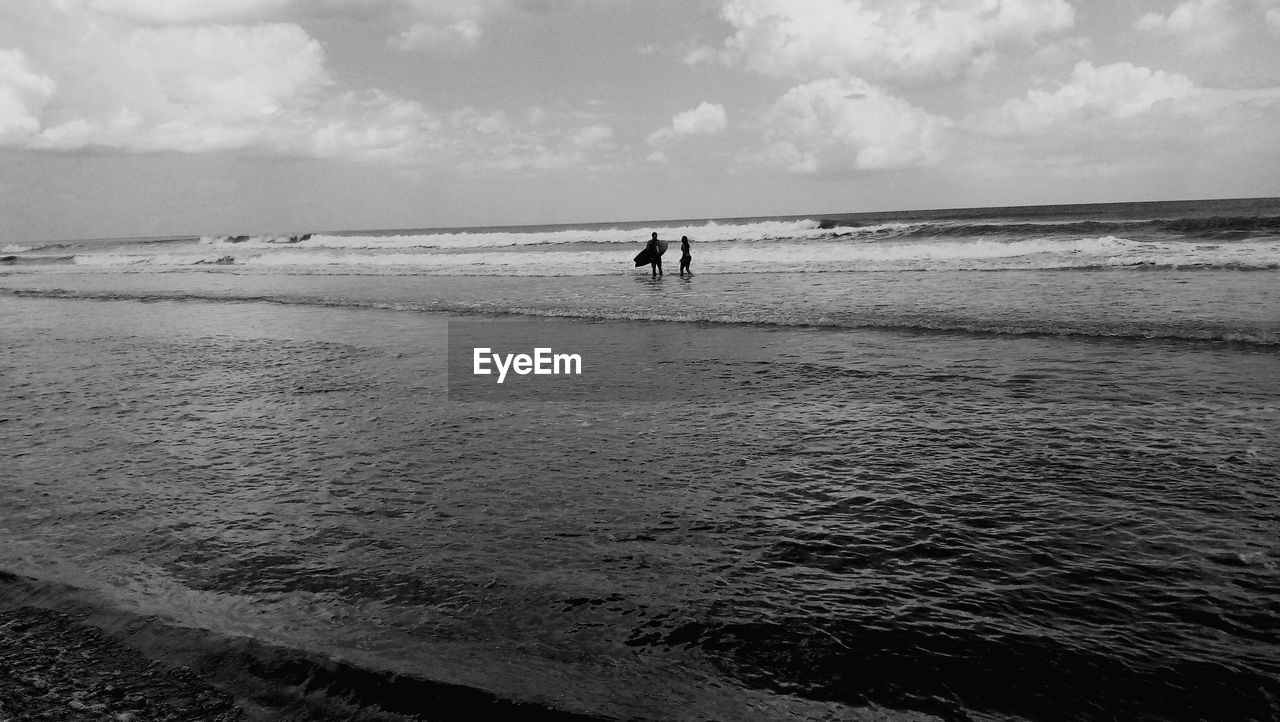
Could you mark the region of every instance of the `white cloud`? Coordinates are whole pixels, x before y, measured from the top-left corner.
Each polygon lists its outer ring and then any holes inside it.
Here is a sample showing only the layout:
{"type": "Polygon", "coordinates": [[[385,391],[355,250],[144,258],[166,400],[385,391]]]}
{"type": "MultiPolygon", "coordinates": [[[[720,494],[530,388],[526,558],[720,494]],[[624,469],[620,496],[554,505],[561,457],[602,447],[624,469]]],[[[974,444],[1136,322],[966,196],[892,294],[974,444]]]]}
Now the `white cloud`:
{"type": "Polygon", "coordinates": [[[613,129],[605,123],[597,122],[581,123],[581,113],[553,113],[542,108],[532,108],[520,114],[528,121],[521,125],[514,124],[503,112],[486,112],[470,108],[464,108],[448,115],[444,120],[444,127],[434,134],[437,143],[431,150],[437,158],[456,167],[477,171],[501,171],[556,170],[573,167],[590,167],[595,159],[606,157],[616,148],[613,129]]]}
{"type": "Polygon", "coordinates": [[[571,144],[575,147],[581,149],[610,146],[614,135],[612,128],[607,125],[598,123],[578,128],[572,131],[569,136],[571,144]]]}
{"type": "Polygon", "coordinates": [[[269,119],[225,118],[213,123],[206,118],[178,116],[160,121],[125,108],[111,116],[77,118],[49,127],[26,139],[24,146],[39,149],[68,151],[91,147],[103,147],[132,152],[174,151],[188,153],[239,151],[261,154],[334,158],[397,163],[409,163],[432,156],[439,148],[431,141],[441,122],[416,103],[391,98],[383,94],[346,92],[326,99],[304,110],[290,109],[273,114],[269,119]]]}
{"type": "Polygon", "coordinates": [[[409,0],[410,14],[413,20],[408,27],[389,41],[391,46],[404,51],[461,51],[477,47],[482,37],[484,23],[487,17],[504,4],[506,0],[409,0]]]}
{"type": "Polygon", "coordinates": [[[728,126],[727,114],[722,105],[703,102],[695,108],[676,114],[673,118],[670,126],[660,129],[649,135],[648,142],[654,144],[670,141],[681,137],[697,135],[714,135],[724,132],[728,126]]]}
{"type": "Polygon", "coordinates": [[[210,25],[133,30],[121,49],[133,68],[150,68],[148,80],[154,82],[164,101],[174,105],[177,112],[196,112],[206,117],[237,117],[272,114],[306,102],[309,96],[333,83],[325,68],[325,56],[320,44],[296,25],[276,23],[248,26],[210,25]]]}
{"type": "Polygon", "coordinates": [[[481,28],[474,20],[460,20],[445,24],[438,24],[427,22],[415,23],[390,41],[393,47],[406,51],[429,50],[461,50],[476,46],[481,36],[481,28]]]}
{"type": "Polygon", "coordinates": [[[34,72],[30,69],[25,54],[18,50],[0,50],[0,144],[8,137],[20,138],[38,131],[40,124],[38,113],[55,91],[56,85],[51,78],[34,72]]]}
{"type": "Polygon", "coordinates": [[[725,57],[763,74],[807,80],[816,78],[853,76],[900,80],[925,80],[951,78],[986,61],[1001,45],[1031,42],[1041,35],[1068,29],[1074,24],[1074,9],[1066,0],[918,0],[912,3],[895,0],[722,0],[721,15],[736,31],[725,43],[725,57]]]}
{"type": "Polygon", "coordinates": [[[280,123],[270,128],[263,140],[276,152],[324,158],[346,158],[374,162],[408,163],[432,157],[440,152],[440,144],[436,139],[442,126],[440,119],[415,102],[393,97],[377,91],[359,93],[349,91],[324,100],[314,111],[287,115],[280,123]]]}
{"type": "Polygon", "coordinates": [[[325,94],[332,82],[324,66],[324,54],[320,44],[295,25],[277,23],[246,26],[220,25],[186,25],[143,27],[115,26],[90,22],[82,46],[47,58],[48,73],[58,79],[57,110],[46,114],[21,142],[35,148],[73,149],[96,145],[142,151],[172,150],[193,152],[255,146],[290,128],[296,131],[300,116],[317,111],[316,124],[324,125],[325,94]]]}
{"type": "Polygon", "coordinates": [[[747,160],[783,167],[798,173],[837,173],[858,170],[900,169],[932,165],[943,157],[952,120],[929,113],[856,78],[821,80],[793,87],[765,111],[763,118],[766,147],[747,160]]]}
{"type": "Polygon", "coordinates": [[[1147,13],[1138,20],[1135,26],[1139,31],[1183,37],[1192,49],[1203,51],[1225,50],[1241,30],[1233,13],[1233,0],[1187,0],[1177,5],[1167,16],[1156,13],[1147,13]]]}
{"type": "Polygon", "coordinates": [[[1273,32],[1280,33],[1280,0],[1259,0],[1259,5],[1264,14],[1265,21],[1273,32]]]}
{"type": "Polygon", "coordinates": [[[1098,118],[1126,119],[1161,109],[1175,111],[1192,109],[1204,94],[1187,76],[1123,63],[1118,63],[1097,67],[1086,60],[1075,65],[1071,79],[1054,91],[1030,90],[1026,98],[1007,101],[995,115],[977,120],[974,125],[995,132],[1030,134],[1065,124],[1079,123],[1098,118]]]}
{"type": "MultiPolygon", "coordinates": [[[[244,24],[201,23],[194,4],[174,3],[162,18],[161,4],[132,0],[96,0],[104,9],[91,8],[87,0],[5,0],[0,27],[0,144],[40,150],[70,152],[88,148],[108,148],[123,152],[220,152],[346,159],[400,165],[436,164],[464,168],[567,167],[613,151],[612,129],[595,119],[584,121],[581,114],[532,109],[514,124],[504,114],[469,110],[442,116],[413,101],[375,90],[339,89],[328,71],[323,46],[297,25],[279,22],[244,24]],[[3,49],[11,42],[24,49],[3,49]]],[[[260,11],[271,2],[239,0],[214,7],[223,13],[260,11]]]]}
{"type": "Polygon", "coordinates": [[[1097,180],[1103,174],[1158,180],[1217,163],[1239,164],[1241,157],[1261,166],[1273,165],[1279,149],[1272,129],[1280,125],[1280,88],[1225,89],[1199,86],[1184,75],[1122,63],[1099,66],[1086,62],[1078,63],[1070,77],[1056,87],[1034,90],[989,112],[976,113],[965,119],[958,131],[966,135],[952,161],[1002,173],[1015,168],[1036,170],[1061,178],[1097,180]]]}
{"type": "Polygon", "coordinates": [[[275,16],[293,0],[81,0],[89,10],[142,24],[193,24],[217,22],[224,23],[235,23],[259,20],[275,16]]]}
{"type": "Polygon", "coordinates": [[[688,51],[683,58],[683,63],[689,65],[694,65],[711,62],[717,58],[717,51],[713,48],[705,46],[698,46],[688,51]]]}
{"type": "Polygon", "coordinates": [[[711,135],[722,132],[728,127],[727,115],[722,105],[704,102],[695,108],[677,114],[672,121],[672,128],[677,135],[698,135],[702,134],[711,135]]]}

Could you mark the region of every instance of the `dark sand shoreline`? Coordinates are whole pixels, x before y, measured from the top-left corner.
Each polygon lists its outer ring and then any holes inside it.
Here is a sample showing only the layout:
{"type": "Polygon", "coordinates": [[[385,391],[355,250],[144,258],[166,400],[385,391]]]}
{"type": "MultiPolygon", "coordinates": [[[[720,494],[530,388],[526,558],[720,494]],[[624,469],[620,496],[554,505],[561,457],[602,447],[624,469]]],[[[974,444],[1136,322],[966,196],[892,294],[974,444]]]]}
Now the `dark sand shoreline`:
{"type": "Polygon", "coordinates": [[[265,643],[167,624],[156,617],[145,617],[97,605],[82,591],[0,571],[0,722],[24,720],[116,720],[126,722],[297,720],[440,720],[485,718],[547,720],[579,720],[602,719],[501,698],[482,690],[356,667],[341,661],[265,643]]]}

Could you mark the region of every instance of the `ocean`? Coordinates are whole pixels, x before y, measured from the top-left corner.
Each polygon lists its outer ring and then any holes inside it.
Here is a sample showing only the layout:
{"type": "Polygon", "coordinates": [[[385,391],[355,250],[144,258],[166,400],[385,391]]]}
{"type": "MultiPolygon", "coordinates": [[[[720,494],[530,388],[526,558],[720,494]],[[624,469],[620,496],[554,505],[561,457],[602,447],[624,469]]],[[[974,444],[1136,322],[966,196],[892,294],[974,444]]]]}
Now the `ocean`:
{"type": "Polygon", "coordinates": [[[473,690],[552,718],[756,720],[795,719],[1093,720],[1280,719],[1280,198],[510,227],[0,242],[0,569],[96,605],[229,639],[255,639],[295,660],[272,668],[281,686],[324,676],[323,694],[409,717],[467,718],[466,695],[428,704],[424,689],[473,690]],[[471,398],[452,358],[466,331],[581,346],[592,375],[575,393],[538,395],[534,376],[471,398]],[[660,279],[631,263],[652,231],[671,243],[660,279]],[[691,239],[693,277],[677,276],[680,236],[691,239]]]}

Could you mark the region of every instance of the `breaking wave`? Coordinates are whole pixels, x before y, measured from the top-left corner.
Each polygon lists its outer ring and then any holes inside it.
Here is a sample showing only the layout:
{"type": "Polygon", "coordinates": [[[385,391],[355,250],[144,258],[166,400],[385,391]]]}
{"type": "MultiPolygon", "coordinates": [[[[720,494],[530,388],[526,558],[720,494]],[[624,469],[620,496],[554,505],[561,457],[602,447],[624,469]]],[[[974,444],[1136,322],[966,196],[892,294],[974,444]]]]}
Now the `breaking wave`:
{"type": "Polygon", "coordinates": [[[374,234],[311,234],[305,236],[202,237],[201,243],[215,247],[260,248],[278,248],[282,246],[298,246],[307,248],[396,250],[401,249],[454,249],[573,244],[642,244],[648,232],[657,232],[661,238],[689,236],[703,242],[720,241],[751,241],[817,238],[833,235],[822,228],[819,221],[806,219],[795,221],[764,221],[742,225],[718,223],[714,221],[685,225],[657,225],[647,231],[630,228],[569,228],[536,231],[532,230],[404,232],[394,232],[374,234]]]}
{"type": "MultiPolygon", "coordinates": [[[[1077,238],[1027,238],[1019,240],[961,239],[892,240],[875,243],[850,243],[840,239],[792,239],[770,243],[699,243],[694,254],[695,268],[706,273],[805,272],[1050,270],[1055,269],[1105,269],[1123,267],[1257,270],[1280,269],[1280,239],[1213,243],[1147,242],[1109,235],[1077,238]]],[[[616,275],[636,272],[630,260],[631,249],[589,246],[524,247],[414,248],[305,247],[301,244],[274,245],[266,242],[234,249],[196,245],[183,252],[138,253],[134,248],[118,253],[85,253],[70,258],[75,265],[131,268],[135,270],[191,270],[191,266],[230,266],[249,273],[256,269],[293,273],[375,273],[437,275],[559,276],[616,275]]]]}
{"type": "Polygon", "coordinates": [[[1031,222],[1023,221],[999,223],[987,222],[952,222],[867,225],[852,221],[824,220],[819,223],[820,228],[836,232],[907,236],[962,237],[1000,235],[1095,235],[1112,234],[1131,235],[1174,234],[1195,239],[1224,239],[1280,235],[1280,216],[1182,218],[1150,220],[1099,220],[1031,222]]]}
{"type": "Polygon", "coordinates": [[[205,236],[199,242],[217,248],[274,249],[286,246],[310,249],[360,249],[375,250],[500,248],[504,247],[579,244],[641,244],[649,232],[657,232],[661,238],[676,239],[684,235],[699,243],[743,243],[820,240],[865,241],[932,239],[964,239],[1002,241],[1118,236],[1147,240],[1239,240],[1280,236],[1280,216],[1181,218],[1157,220],[1120,220],[970,222],[953,220],[868,222],[857,220],[810,218],[736,223],[711,221],[699,222],[661,223],[641,228],[631,224],[615,227],[569,227],[545,230],[458,230],[242,236],[205,236]]]}

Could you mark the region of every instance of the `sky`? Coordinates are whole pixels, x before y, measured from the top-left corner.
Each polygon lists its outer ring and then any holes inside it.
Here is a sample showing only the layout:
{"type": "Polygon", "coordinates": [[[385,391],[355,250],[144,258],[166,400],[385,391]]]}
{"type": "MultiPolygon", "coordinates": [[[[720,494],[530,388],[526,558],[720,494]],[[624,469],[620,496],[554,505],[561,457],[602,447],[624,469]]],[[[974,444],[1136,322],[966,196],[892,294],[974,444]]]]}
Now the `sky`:
{"type": "Polygon", "coordinates": [[[77,238],[507,225],[711,218],[1061,203],[1280,196],[1280,0],[358,0],[0,0],[0,243],[77,238]]]}

